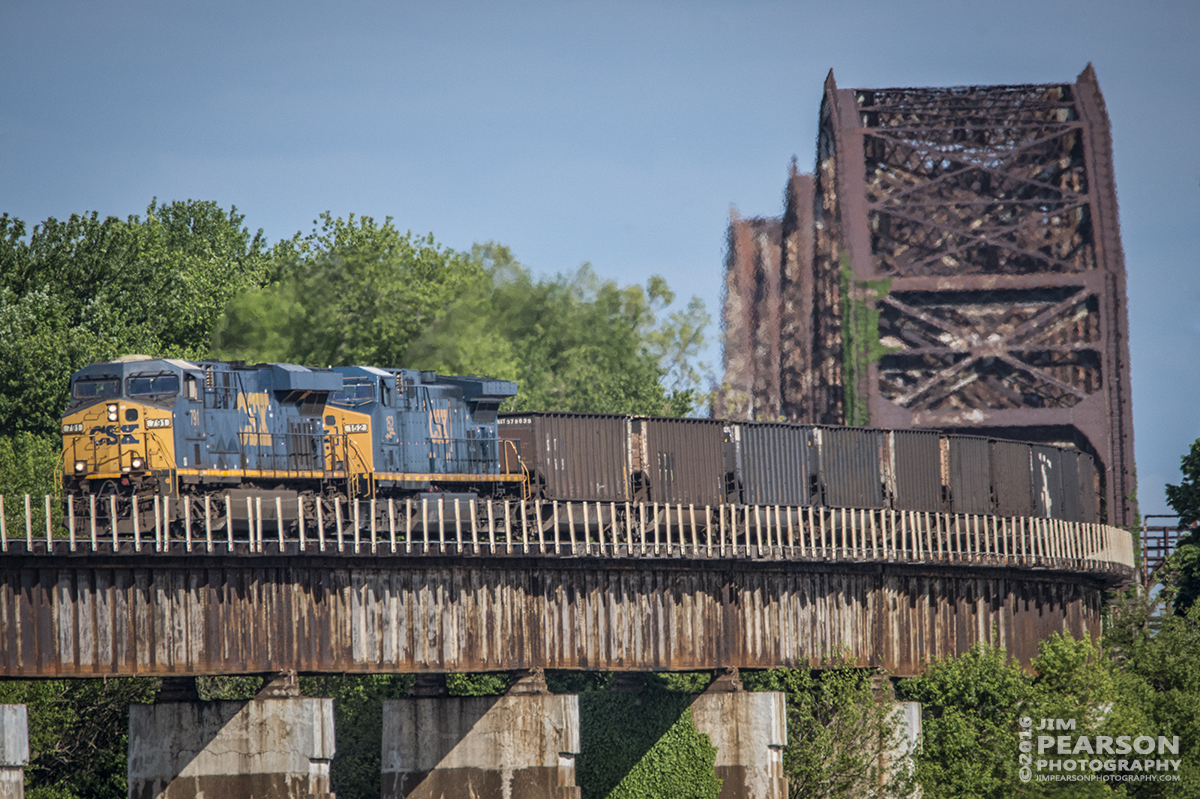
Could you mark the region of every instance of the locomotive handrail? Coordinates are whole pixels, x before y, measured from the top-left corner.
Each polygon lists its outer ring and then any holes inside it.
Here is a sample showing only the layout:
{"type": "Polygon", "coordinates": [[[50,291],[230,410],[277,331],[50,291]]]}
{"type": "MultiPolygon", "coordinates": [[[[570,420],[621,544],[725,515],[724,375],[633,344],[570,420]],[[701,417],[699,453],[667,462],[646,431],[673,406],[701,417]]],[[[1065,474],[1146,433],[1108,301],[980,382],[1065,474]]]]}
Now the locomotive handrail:
{"type": "Polygon", "coordinates": [[[87,552],[118,554],[298,554],[478,556],[482,555],[566,557],[744,559],[759,561],[842,561],[962,564],[1102,573],[1124,581],[1132,575],[1134,564],[1131,533],[1109,525],[1042,518],[883,509],[642,503],[473,500],[287,499],[235,499],[230,495],[180,499],[152,496],[153,522],[144,526],[125,499],[71,497],[65,508],[45,496],[44,511],[24,495],[24,540],[9,540],[2,495],[0,499],[0,551],[48,556],[87,552]]]}

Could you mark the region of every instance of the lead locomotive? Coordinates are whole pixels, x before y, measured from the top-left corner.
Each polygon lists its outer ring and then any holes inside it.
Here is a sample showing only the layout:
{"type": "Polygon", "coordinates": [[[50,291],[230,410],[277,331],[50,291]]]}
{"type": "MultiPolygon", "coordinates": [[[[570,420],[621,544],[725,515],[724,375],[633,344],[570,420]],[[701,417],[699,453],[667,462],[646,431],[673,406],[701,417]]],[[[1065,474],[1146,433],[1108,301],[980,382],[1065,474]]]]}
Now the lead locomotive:
{"type": "Polygon", "coordinates": [[[178,497],[253,491],[271,497],[295,498],[304,494],[353,497],[400,495],[447,488],[484,495],[499,493],[501,485],[521,483],[521,472],[503,473],[496,420],[499,403],[516,394],[516,383],[483,378],[438,376],[431,372],[354,366],[325,369],[279,364],[200,362],[130,356],[90,366],[71,375],[71,399],[62,419],[64,487],[68,494],[178,497]]]}

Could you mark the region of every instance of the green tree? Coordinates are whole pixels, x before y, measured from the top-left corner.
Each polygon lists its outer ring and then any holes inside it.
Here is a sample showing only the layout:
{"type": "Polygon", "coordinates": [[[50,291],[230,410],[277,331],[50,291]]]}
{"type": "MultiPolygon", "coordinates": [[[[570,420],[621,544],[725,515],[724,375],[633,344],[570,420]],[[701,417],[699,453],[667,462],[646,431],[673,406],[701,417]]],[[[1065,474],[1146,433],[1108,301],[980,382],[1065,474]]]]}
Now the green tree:
{"type": "Polygon", "coordinates": [[[1131,783],[1126,786],[1127,794],[1134,797],[1192,797],[1200,795],[1200,683],[1200,604],[1195,602],[1182,613],[1163,611],[1171,603],[1170,590],[1154,596],[1135,587],[1115,596],[1109,608],[1104,644],[1105,653],[1126,682],[1118,692],[1121,698],[1114,709],[1135,718],[1140,728],[1137,733],[1180,738],[1180,781],[1176,783],[1131,783]]]}
{"type": "Polygon", "coordinates": [[[1174,551],[1168,559],[1167,568],[1164,577],[1168,582],[1173,595],[1173,602],[1176,613],[1183,614],[1195,603],[1200,594],[1200,532],[1195,528],[1200,521],[1200,438],[1191,445],[1189,452],[1181,458],[1182,479],[1179,485],[1167,485],[1165,490],[1168,503],[1179,516],[1180,529],[1192,528],[1190,532],[1180,538],[1174,551]]]}
{"type": "Polygon", "coordinates": [[[213,352],[222,357],[250,360],[269,360],[318,365],[365,364],[386,367],[404,366],[410,343],[445,314],[454,301],[486,278],[481,267],[467,256],[439,247],[431,236],[415,239],[410,232],[401,234],[388,217],[382,225],[370,217],[335,218],[325,212],[311,234],[279,243],[274,250],[269,284],[235,297],[226,309],[213,335],[213,352]]]}
{"type": "Polygon", "coordinates": [[[881,758],[896,744],[891,691],[877,670],[834,665],[820,670],[798,669],[780,669],[742,674],[747,689],[781,691],[786,695],[788,741],[783,757],[784,772],[788,779],[790,796],[818,799],[839,799],[907,796],[911,791],[907,774],[897,774],[885,784],[879,769],[881,758]]]}
{"type": "Polygon", "coordinates": [[[236,208],[225,211],[212,202],[191,201],[162,204],[153,201],[144,217],[100,219],[97,214],[73,215],[64,222],[51,218],[27,231],[23,221],[0,215],[0,436],[25,431],[52,438],[56,435],[70,374],[84,365],[131,352],[198,359],[207,353],[210,331],[225,304],[239,291],[264,279],[267,260],[262,234],[250,234],[236,208]]]}
{"type": "Polygon", "coordinates": [[[30,753],[30,763],[26,770],[26,796],[30,799],[122,799],[127,795],[127,758],[129,705],[152,701],[159,688],[159,680],[146,678],[122,678],[106,680],[45,680],[0,682],[0,704],[27,704],[30,753]]]}
{"type": "Polygon", "coordinates": [[[1018,781],[1017,719],[1021,706],[1030,699],[1030,685],[1019,665],[1007,662],[1003,650],[978,645],[959,657],[940,660],[930,664],[924,674],[901,682],[902,693],[908,698],[922,703],[922,749],[917,761],[916,776],[926,799],[969,797],[1001,799],[1012,795],[1018,781]]]}
{"type": "Polygon", "coordinates": [[[318,230],[277,246],[270,285],[241,294],[228,306],[213,336],[213,349],[220,357],[327,365],[358,363],[433,370],[445,374],[481,374],[518,381],[520,392],[510,408],[573,411],[683,415],[705,402],[700,389],[705,367],[696,361],[708,318],[699,299],[662,320],[658,316],[675,298],[661,277],[652,277],[645,286],[625,286],[599,278],[587,264],[572,274],[538,279],[501,244],[476,245],[468,255],[441,248],[430,236],[420,239],[399,231],[388,218],[381,226],[369,217],[341,219],[324,214],[318,230]]]}

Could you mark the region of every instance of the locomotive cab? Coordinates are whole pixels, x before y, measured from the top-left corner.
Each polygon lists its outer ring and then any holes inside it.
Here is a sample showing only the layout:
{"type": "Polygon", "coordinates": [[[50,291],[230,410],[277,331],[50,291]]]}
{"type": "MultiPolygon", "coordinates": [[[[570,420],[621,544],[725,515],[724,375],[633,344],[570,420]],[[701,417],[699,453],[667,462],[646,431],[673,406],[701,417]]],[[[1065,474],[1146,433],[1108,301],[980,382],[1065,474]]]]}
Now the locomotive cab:
{"type": "Polygon", "coordinates": [[[189,391],[195,396],[194,364],[174,359],[155,359],[136,355],[123,357],[111,362],[91,365],[75,373],[70,380],[70,400],[62,419],[63,451],[63,484],[67,491],[92,492],[106,484],[117,493],[129,493],[153,484],[176,467],[175,419],[178,406],[188,402],[183,393],[189,391]]]}
{"type": "Polygon", "coordinates": [[[355,366],[334,368],[343,377],[343,390],[330,396],[324,420],[328,436],[328,456],[333,464],[342,464],[345,471],[373,481],[377,487],[401,491],[428,490],[444,482],[460,487],[473,483],[492,482],[499,471],[496,413],[501,401],[516,394],[516,383],[483,378],[438,376],[434,372],[355,366]],[[478,480],[486,475],[492,480],[478,480]]]}

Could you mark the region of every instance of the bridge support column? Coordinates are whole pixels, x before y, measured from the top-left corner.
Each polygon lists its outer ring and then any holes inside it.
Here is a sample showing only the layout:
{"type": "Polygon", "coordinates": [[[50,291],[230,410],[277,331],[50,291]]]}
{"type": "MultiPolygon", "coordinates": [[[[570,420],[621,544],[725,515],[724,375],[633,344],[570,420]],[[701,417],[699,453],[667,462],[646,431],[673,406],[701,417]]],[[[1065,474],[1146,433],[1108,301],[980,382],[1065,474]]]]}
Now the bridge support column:
{"type": "Polygon", "coordinates": [[[129,733],[129,799],[202,799],[206,797],[235,796],[273,799],[332,799],[329,764],[334,754],[333,700],[299,697],[294,673],[269,683],[255,699],[247,701],[173,701],[131,706],[129,733]]]}
{"type": "Polygon", "coordinates": [[[708,735],[717,750],[715,768],[716,776],[723,780],[720,799],[787,799],[787,781],[783,774],[782,751],[786,743],[786,696],[779,692],[745,692],[733,668],[718,677],[706,692],[696,697],[691,706],[692,715],[697,731],[708,735]]]}
{"type": "Polygon", "coordinates": [[[886,783],[900,777],[910,777],[915,767],[914,756],[919,745],[922,731],[921,703],[896,701],[890,719],[893,726],[891,739],[881,758],[880,769],[881,779],[886,783]]]}
{"type": "Polygon", "coordinates": [[[497,697],[414,697],[383,702],[382,799],[437,799],[441,797],[476,797],[480,799],[577,799],[580,790],[575,786],[575,758],[580,750],[578,696],[549,694],[540,669],[522,675],[506,695],[497,697]]]}
{"type": "Polygon", "coordinates": [[[28,764],[29,756],[27,714],[26,705],[0,705],[0,799],[24,799],[24,767],[28,764]]]}

